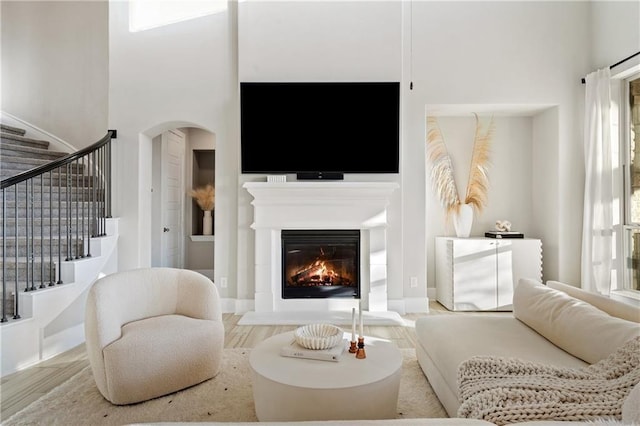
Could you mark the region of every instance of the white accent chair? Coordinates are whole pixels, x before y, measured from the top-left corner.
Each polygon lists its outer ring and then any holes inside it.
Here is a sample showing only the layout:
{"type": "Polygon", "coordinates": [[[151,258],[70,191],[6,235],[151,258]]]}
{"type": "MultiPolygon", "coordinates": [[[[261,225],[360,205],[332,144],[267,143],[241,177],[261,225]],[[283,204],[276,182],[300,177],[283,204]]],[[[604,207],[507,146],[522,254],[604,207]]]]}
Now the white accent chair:
{"type": "Polygon", "coordinates": [[[136,403],[168,394],[202,382],[215,376],[220,371],[224,341],[224,331],[219,294],[215,286],[210,279],[194,271],[171,268],[145,268],[114,273],[101,278],[94,283],[88,294],[85,316],[85,328],[86,346],[91,367],[96,384],[102,395],[113,404],[120,405],[136,403]]]}

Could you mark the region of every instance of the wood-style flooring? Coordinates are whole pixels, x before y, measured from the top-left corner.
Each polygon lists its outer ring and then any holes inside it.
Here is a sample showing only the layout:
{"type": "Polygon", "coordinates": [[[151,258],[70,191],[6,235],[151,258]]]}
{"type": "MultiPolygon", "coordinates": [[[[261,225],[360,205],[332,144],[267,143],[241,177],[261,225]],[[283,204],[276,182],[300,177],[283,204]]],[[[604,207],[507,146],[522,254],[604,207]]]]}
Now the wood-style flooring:
{"type": "MultiPolygon", "coordinates": [[[[36,365],[6,376],[2,378],[0,389],[0,421],[4,420],[36,400],[89,365],[84,343],[74,348],[55,357],[41,362],[36,365]]],[[[223,314],[223,320],[225,328],[225,348],[252,348],[258,343],[273,335],[293,330],[298,326],[290,325],[272,326],[238,325],[241,315],[223,314]]],[[[430,302],[430,313],[411,314],[403,315],[406,326],[364,326],[364,334],[387,339],[393,341],[400,348],[414,348],[416,339],[413,324],[419,316],[448,313],[446,309],[436,302],[430,302]]]]}

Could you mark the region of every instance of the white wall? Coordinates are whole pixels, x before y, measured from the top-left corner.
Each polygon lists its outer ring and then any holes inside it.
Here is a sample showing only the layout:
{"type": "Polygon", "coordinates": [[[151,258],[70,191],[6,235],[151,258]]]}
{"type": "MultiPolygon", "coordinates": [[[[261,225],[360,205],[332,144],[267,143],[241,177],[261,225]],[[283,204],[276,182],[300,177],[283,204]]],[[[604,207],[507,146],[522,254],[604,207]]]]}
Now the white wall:
{"type": "Polygon", "coordinates": [[[253,250],[251,198],[240,185],[259,176],[239,175],[237,81],[247,80],[400,80],[402,89],[402,124],[401,173],[397,176],[348,176],[349,180],[397,180],[401,185],[390,207],[390,298],[422,298],[433,286],[433,236],[445,234],[441,210],[425,176],[425,106],[454,106],[460,113],[450,119],[470,127],[469,113],[482,108],[486,115],[502,109],[531,111],[525,118],[509,112],[500,131],[521,136],[520,158],[531,154],[531,170],[522,171],[497,157],[492,180],[501,185],[517,173],[532,175],[518,198],[532,212],[516,211],[506,197],[490,196],[496,202],[476,222],[475,234],[498,217],[515,220],[529,216],[528,232],[543,239],[545,278],[578,283],[579,274],[583,168],[581,147],[583,87],[579,79],[598,66],[610,64],[637,50],[640,35],[637,30],[638,3],[601,1],[515,2],[378,1],[342,2],[273,2],[253,1],[229,2],[229,11],[143,32],[128,33],[127,2],[109,2],[109,79],[108,126],[104,126],[104,114],[91,109],[106,108],[106,98],[98,105],[85,105],[103,87],[106,34],[75,36],[73,26],[61,25],[64,42],[33,26],[53,15],[52,27],[81,15],[82,21],[107,24],[99,2],[51,2],[2,2],[3,108],[18,101],[7,87],[15,83],[24,99],[20,109],[7,111],[22,117],[30,105],[34,123],[64,138],[68,129],[47,129],[46,122],[75,123],[80,114],[101,136],[105,127],[118,129],[119,137],[114,145],[115,183],[114,215],[121,217],[120,269],[149,265],[151,256],[149,230],[151,177],[148,161],[150,139],[170,127],[198,127],[216,134],[216,278],[229,277],[229,288],[220,290],[224,298],[252,299],[253,295],[253,250]],[[45,58],[40,43],[68,63],[81,64],[85,74],[59,75],[54,68],[33,76],[45,58]],[[26,88],[27,77],[39,82],[53,74],[61,83],[46,85],[53,93],[60,84],[68,98],[61,99],[26,88]],[[25,79],[7,69],[6,53],[23,48],[22,61],[40,59],[22,66],[25,79]],[[408,286],[411,276],[418,277],[418,288],[408,286]],[[82,91],[68,82],[78,79],[82,91]],[[36,31],[37,43],[26,37],[36,31]]]}
{"type": "MultiPolygon", "coordinates": [[[[640,51],[640,32],[639,28],[640,18],[640,1],[591,1],[591,7],[590,20],[592,31],[589,39],[591,43],[591,66],[593,70],[612,65],[636,52],[640,51]]],[[[612,70],[613,74],[631,64],[625,64],[612,70]]],[[[636,57],[632,63],[640,64],[640,58],[636,57]]]]}
{"type": "MultiPolygon", "coordinates": [[[[181,127],[197,127],[216,134],[216,216],[215,227],[216,243],[222,248],[215,251],[216,272],[228,277],[231,284],[235,278],[235,243],[237,179],[237,91],[235,41],[235,4],[230,2],[230,10],[138,33],[130,33],[128,29],[128,8],[126,2],[114,1],[110,3],[109,19],[110,37],[110,85],[109,126],[118,129],[118,141],[114,146],[114,194],[114,214],[121,218],[120,227],[121,232],[120,269],[149,266],[151,257],[150,236],[150,191],[151,185],[149,152],[150,138],[170,128],[181,127]]],[[[227,297],[227,289],[220,289],[222,297],[227,297]]]]}
{"type": "MultiPolygon", "coordinates": [[[[467,134],[473,126],[472,112],[480,109],[487,114],[506,112],[507,117],[523,110],[531,117],[498,120],[497,142],[502,150],[495,155],[489,208],[476,222],[472,234],[480,235],[498,219],[509,219],[531,236],[544,238],[543,243],[559,249],[545,253],[545,275],[551,278],[574,281],[579,279],[579,248],[581,200],[582,195],[579,129],[580,76],[588,70],[588,2],[360,2],[348,3],[282,2],[248,2],[241,3],[239,14],[239,80],[359,80],[396,79],[402,82],[403,109],[401,191],[391,207],[390,298],[422,297],[427,287],[435,287],[432,246],[435,235],[452,234],[445,228],[441,209],[426,178],[425,155],[425,106],[451,106],[467,119],[451,123],[464,125],[467,134]],[[558,105],[560,125],[543,155],[533,155],[534,115],[558,105]],[[543,218],[533,215],[534,193],[542,197],[535,202],[553,208],[558,226],[555,231],[544,229],[543,218]],[[536,167],[550,168],[553,173],[533,179],[536,167]],[[418,278],[418,288],[411,288],[408,283],[413,275],[418,278]]],[[[251,285],[251,232],[246,230],[251,218],[250,197],[239,193],[239,269],[245,270],[247,291],[251,285]]],[[[464,163],[469,152],[460,144],[452,153],[456,162],[464,163]]],[[[369,180],[380,178],[368,175],[353,178],[369,180]]],[[[470,139],[460,135],[452,144],[470,139]]]]}
{"type": "MultiPolygon", "coordinates": [[[[239,81],[400,81],[402,69],[402,4],[397,2],[269,2],[248,1],[239,3],[238,21],[239,41],[239,81]]],[[[239,188],[238,201],[238,299],[253,299],[255,278],[253,274],[254,256],[253,230],[249,228],[253,218],[252,197],[243,189],[239,188]]],[[[402,299],[402,246],[401,193],[396,191],[393,195],[394,200],[388,214],[389,227],[387,234],[389,251],[395,254],[389,258],[388,270],[390,298],[402,299]]],[[[378,180],[399,181],[399,175],[362,176],[358,175],[346,175],[347,180],[378,180]]],[[[266,179],[263,175],[240,175],[240,182],[266,179]]],[[[427,295],[423,286],[423,296],[427,295]]]]}
{"type": "MultiPolygon", "coordinates": [[[[582,173],[579,132],[579,97],[581,89],[579,78],[587,68],[588,2],[418,2],[413,4],[413,73],[414,89],[411,94],[411,124],[407,130],[415,143],[405,144],[404,158],[413,158],[415,166],[408,168],[412,182],[424,177],[419,161],[424,155],[424,148],[418,142],[424,139],[424,127],[421,116],[424,104],[468,106],[469,111],[485,104],[487,112],[503,108],[517,110],[520,104],[523,109],[558,106],[560,125],[554,137],[557,143],[547,144],[543,156],[531,154],[523,143],[521,155],[531,155],[532,165],[531,188],[514,201],[529,197],[528,204],[552,209],[555,221],[559,223],[558,232],[547,230],[543,217],[532,214],[530,229],[539,231],[542,239],[545,277],[573,281],[579,280],[579,256],[580,227],[582,187],[582,173]],[[552,173],[542,176],[536,172],[539,168],[550,169],[552,173]],[[545,249],[546,245],[560,247],[555,254],[545,249]]],[[[442,211],[433,192],[427,189],[425,210],[405,209],[417,218],[424,215],[428,222],[425,244],[430,248],[434,237],[443,234],[442,211]]],[[[491,181],[502,181],[524,172],[496,158],[491,181]]],[[[429,287],[434,286],[433,253],[427,250],[429,287]]],[[[420,234],[407,234],[405,247],[422,245],[420,234]]],[[[497,218],[486,215],[488,225],[497,218]]],[[[407,271],[416,266],[405,263],[407,271]]],[[[508,200],[512,194],[501,194],[508,200]]],[[[490,203],[501,203],[494,197],[490,203]]]]}
{"type": "Polygon", "coordinates": [[[2,66],[2,110],[60,138],[77,149],[85,147],[101,139],[107,131],[108,87],[108,1],[75,2],[23,1],[10,2],[2,1],[0,5],[2,17],[1,28],[2,66]]]}

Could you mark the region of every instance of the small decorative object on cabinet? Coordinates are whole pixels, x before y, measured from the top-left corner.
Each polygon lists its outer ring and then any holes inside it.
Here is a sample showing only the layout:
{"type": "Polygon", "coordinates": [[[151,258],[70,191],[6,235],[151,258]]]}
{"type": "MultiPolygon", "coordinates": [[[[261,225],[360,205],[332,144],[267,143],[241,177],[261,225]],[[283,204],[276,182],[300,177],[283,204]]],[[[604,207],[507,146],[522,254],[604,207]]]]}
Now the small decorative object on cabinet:
{"type": "Polygon", "coordinates": [[[542,240],[529,238],[513,238],[509,239],[436,237],[435,248],[435,257],[436,295],[437,301],[451,311],[512,311],[513,289],[520,278],[531,278],[542,282],[542,240]]]}

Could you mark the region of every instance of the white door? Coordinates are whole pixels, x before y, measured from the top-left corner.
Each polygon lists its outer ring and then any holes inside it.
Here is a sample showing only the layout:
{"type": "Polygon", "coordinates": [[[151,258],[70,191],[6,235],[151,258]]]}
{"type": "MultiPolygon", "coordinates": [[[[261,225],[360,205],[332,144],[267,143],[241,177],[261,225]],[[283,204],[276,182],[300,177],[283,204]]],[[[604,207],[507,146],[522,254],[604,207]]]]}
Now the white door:
{"type": "Polygon", "coordinates": [[[161,141],[161,215],[162,231],[161,246],[161,266],[183,268],[183,231],[184,189],[183,178],[184,174],[185,134],[177,130],[171,130],[162,134],[161,141]]]}

